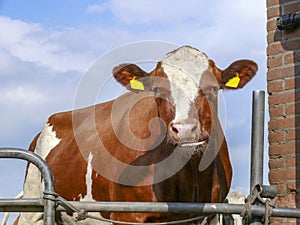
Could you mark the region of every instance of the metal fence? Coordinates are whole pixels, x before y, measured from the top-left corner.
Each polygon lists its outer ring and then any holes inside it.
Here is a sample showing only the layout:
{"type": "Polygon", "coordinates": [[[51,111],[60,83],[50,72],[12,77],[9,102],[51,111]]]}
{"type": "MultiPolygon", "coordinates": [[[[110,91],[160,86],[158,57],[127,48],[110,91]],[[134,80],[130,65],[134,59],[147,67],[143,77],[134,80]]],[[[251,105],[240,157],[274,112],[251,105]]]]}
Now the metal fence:
{"type": "Polygon", "coordinates": [[[65,201],[55,196],[53,178],[51,171],[45,161],[38,155],[32,152],[26,150],[10,148],[0,148],[0,158],[13,158],[26,160],[38,167],[44,179],[44,193],[43,198],[33,199],[0,199],[0,212],[44,212],[44,217],[45,225],[55,225],[54,219],[55,211],[74,212],[77,208],[85,212],[149,212],[172,213],[196,213],[200,215],[221,214],[251,214],[251,220],[247,221],[253,225],[261,225],[263,219],[266,223],[266,213],[268,217],[283,217],[300,218],[300,208],[275,208],[269,205],[270,200],[275,198],[277,194],[276,188],[266,185],[262,185],[263,181],[263,154],[265,95],[264,91],[253,91],[253,97],[252,124],[251,153],[251,175],[250,194],[247,199],[248,201],[245,205],[222,203],[198,203],[148,202],[87,202],[65,201]]]}

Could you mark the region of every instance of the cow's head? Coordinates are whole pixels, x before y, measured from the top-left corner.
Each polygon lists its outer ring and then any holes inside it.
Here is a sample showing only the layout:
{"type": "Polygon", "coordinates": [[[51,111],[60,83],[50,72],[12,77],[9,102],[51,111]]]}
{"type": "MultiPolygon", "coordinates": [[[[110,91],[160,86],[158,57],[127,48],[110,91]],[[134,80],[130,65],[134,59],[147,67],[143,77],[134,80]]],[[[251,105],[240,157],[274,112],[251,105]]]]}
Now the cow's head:
{"type": "Polygon", "coordinates": [[[203,53],[194,48],[187,46],[183,46],[167,54],[152,72],[148,73],[144,71],[134,64],[124,64],[114,68],[113,72],[115,79],[131,91],[138,93],[148,91],[153,92],[157,105],[158,116],[165,122],[167,129],[167,138],[168,144],[175,146],[192,146],[198,150],[204,150],[207,146],[212,130],[216,127],[212,126],[214,118],[218,124],[217,113],[217,98],[219,89],[238,89],[243,87],[255,74],[258,68],[255,62],[248,60],[239,60],[232,63],[229,67],[224,70],[217,68],[214,62],[203,53]]]}

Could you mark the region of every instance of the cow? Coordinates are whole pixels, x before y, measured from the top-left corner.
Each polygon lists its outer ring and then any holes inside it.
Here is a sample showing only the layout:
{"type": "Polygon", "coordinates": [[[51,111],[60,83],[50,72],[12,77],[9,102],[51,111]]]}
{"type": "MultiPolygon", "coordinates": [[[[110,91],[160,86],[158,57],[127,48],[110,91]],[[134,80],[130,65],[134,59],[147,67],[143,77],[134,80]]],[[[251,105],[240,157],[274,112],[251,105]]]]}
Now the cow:
{"type": "MultiPolygon", "coordinates": [[[[217,115],[218,91],[227,89],[234,90],[242,88],[254,77],[258,68],[256,63],[250,60],[239,60],[232,63],[224,70],[219,69],[204,53],[190,46],[183,46],[166,54],[151,72],[147,72],[134,64],[121,64],[113,68],[113,78],[129,90],[114,100],[50,116],[42,131],[34,139],[28,148],[44,158],[53,172],[56,192],[66,200],[87,201],[148,202],[173,202],[214,203],[223,202],[230,188],[232,176],[232,169],[226,141],[217,115]]],[[[188,219],[199,215],[190,213],[183,214],[169,213],[133,213],[107,212],[100,215],[104,218],[123,222],[146,223],[168,222],[188,219]]],[[[34,166],[29,164],[24,184],[24,198],[41,197],[43,192],[40,174],[34,166]]],[[[19,225],[30,224],[43,224],[43,213],[22,213],[15,223],[19,225]]],[[[56,224],[82,224],[82,220],[78,222],[70,214],[56,213],[56,224]]],[[[212,224],[216,221],[212,215],[184,224],[212,224]]],[[[87,220],[85,224],[99,224],[94,220],[87,220]]]]}

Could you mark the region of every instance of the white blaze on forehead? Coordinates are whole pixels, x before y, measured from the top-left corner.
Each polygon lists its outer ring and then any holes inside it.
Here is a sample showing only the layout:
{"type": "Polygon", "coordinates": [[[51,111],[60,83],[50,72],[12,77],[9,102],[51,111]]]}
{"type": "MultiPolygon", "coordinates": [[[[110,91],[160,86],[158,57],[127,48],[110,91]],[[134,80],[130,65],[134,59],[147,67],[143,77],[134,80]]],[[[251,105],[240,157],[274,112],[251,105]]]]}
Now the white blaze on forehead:
{"type": "Polygon", "coordinates": [[[191,104],[195,99],[198,95],[200,86],[200,82],[202,75],[209,67],[209,60],[205,54],[193,48],[188,46],[184,46],[166,55],[162,61],[162,67],[168,78],[170,82],[171,93],[176,109],[175,120],[185,119],[188,118],[188,114],[191,104]]]}

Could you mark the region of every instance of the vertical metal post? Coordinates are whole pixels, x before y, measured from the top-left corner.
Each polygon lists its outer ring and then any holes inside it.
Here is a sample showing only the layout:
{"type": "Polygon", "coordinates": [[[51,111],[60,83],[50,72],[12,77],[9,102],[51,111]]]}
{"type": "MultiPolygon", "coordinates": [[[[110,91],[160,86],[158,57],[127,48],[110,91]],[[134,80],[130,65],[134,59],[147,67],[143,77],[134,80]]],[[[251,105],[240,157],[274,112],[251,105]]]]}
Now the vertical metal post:
{"type": "MultiPolygon", "coordinates": [[[[26,160],[33,164],[38,168],[41,173],[44,180],[45,191],[49,193],[53,193],[54,191],[54,185],[53,176],[51,171],[49,167],[43,159],[38,155],[30,151],[25,150],[21,149],[9,148],[0,148],[0,158],[14,158],[26,160]]],[[[45,225],[54,225],[55,223],[55,203],[52,201],[47,199],[45,200],[44,213],[44,219],[45,225]]],[[[43,195],[46,196],[48,195],[43,195]]]]}
{"type": "Polygon", "coordinates": [[[258,184],[262,186],[263,180],[263,173],[264,139],[264,132],[265,98],[265,92],[258,90],[253,91],[252,113],[252,123],[251,146],[251,180],[250,185],[252,190],[254,186],[258,184]]]}
{"type": "MultiPolygon", "coordinates": [[[[257,91],[253,91],[252,108],[252,122],[251,145],[251,168],[250,193],[251,193],[256,184],[263,185],[263,173],[264,139],[264,132],[265,98],[265,91],[255,90],[257,91]]],[[[252,220],[251,225],[261,225],[261,217],[253,217],[252,220]]]]}

